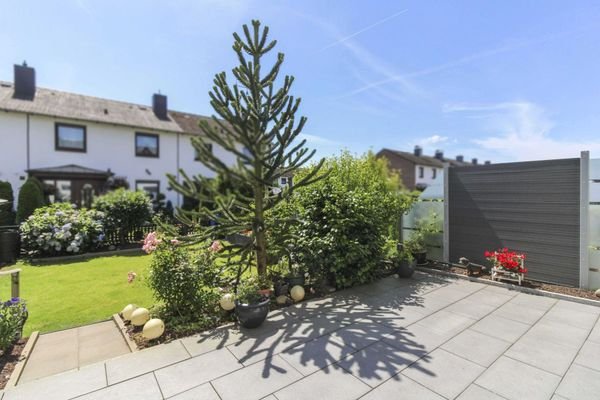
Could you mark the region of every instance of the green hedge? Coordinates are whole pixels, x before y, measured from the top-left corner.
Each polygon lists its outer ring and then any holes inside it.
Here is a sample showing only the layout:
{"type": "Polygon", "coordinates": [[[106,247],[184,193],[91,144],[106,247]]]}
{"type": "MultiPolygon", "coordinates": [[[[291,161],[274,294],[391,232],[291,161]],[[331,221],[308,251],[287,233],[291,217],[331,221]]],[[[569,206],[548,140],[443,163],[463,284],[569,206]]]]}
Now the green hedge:
{"type": "Polygon", "coordinates": [[[13,191],[12,187],[10,183],[5,181],[0,181],[0,199],[7,200],[9,203],[0,204],[0,226],[13,225],[15,224],[15,219],[16,215],[13,209],[14,198],[13,191]]]}
{"type": "Polygon", "coordinates": [[[20,189],[18,199],[17,216],[17,222],[21,223],[27,219],[36,209],[45,205],[41,181],[33,177],[29,177],[25,182],[20,189]]]}

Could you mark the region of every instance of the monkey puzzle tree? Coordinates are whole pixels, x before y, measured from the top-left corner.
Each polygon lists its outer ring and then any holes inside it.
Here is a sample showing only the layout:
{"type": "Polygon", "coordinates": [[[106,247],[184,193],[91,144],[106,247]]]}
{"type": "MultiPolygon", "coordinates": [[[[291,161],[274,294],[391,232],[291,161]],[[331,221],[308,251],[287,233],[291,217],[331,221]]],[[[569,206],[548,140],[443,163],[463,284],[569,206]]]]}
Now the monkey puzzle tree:
{"type": "Polygon", "coordinates": [[[306,122],[306,117],[296,117],[301,100],[289,94],[294,78],[286,75],[281,82],[277,80],[285,55],[279,52],[269,72],[263,73],[262,59],[276,46],[276,40],[268,41],[268,27],[261,28],[260,22],[253,19],[251,30],[247,25],[243,25],[243,38],[235,32],[233,48],[240,63],[232,71],[236,83],[230,84],[224,71],[214,77],[214,86],[209,94],[215,114],[210,122],[202,121],[200,125],[204,135],[192,138],[192,144],[197,152],[199,160],[225,184],[214,184],[209,177],[198,175],[191,177],[181,170],[182,182],[178,181],[175,176],[169,174],[169,184],[178,192],[199,202],[200,206],[194,210],[177,209],[177,218],[187,224],[196,224],[204,217],[213,220],[216,224],[200,231],[191,239],[202,240],[249,231],[251,240],[246,243],[228,245],[231,254],[241,254],[243,259],[250,260],[253,254],[259,275],[265,275],[267,266],[267,249],[265,212],[289,196],[294,188],[305,186],[315,181],[323,160],[299,181],[294,182],[294,187],[279,191],[272,188],[281,176],[288,176],[310,160],[316,152],[305,147],[306,141],[298,138],[306,122]],[[228,165],[221,156],[213,153],[211,143],[234,155],[237,161],[234,165],[228,165]]]}

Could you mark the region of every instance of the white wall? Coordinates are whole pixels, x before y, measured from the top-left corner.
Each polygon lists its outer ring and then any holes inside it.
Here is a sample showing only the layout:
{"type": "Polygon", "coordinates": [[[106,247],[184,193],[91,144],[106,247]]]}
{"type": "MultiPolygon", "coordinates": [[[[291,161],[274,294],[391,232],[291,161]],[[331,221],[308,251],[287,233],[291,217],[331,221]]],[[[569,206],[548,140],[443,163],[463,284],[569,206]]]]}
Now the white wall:
{"type": "Polygon", "coordinates": [[[415,184],[419,186],[419,184],[428,186],[433,184],[434,182],[438,182],[441,175],[443,175],[443,168],[437,168],[429,166],[421,165],[416,164],[415,167],[415,184]],[[423,178],[420,177],[419,172],[421,166],[424,170],[423,178]],[[436,178],[433,178],[433,170],[437,170],[436,174],[436,178]]]}
{"type": "MultiPolygon", "coordinates": [[[[209,175],[211,172],[199,162],[194,160],[194,151],[190,141],[190,135],[160,132],[143,129],[137,129],[113,125],[77,121],[40,116],[30,116],[30,169],[52,167],[73,164],[101,170],[109,169],[117,176],[125,176],[134,190],[136,180],[145,180],[160,181],[160,191],[175,205],[179,205],[181,200],[175,191],[168,191],[167,173],[177,174],[178,139],[179,135],[179,167],[183,168],[189,175],[202,174],[209,175]],[[87,126],[87,148],[85,153],[66,151],[56,151],[55,146],[55,122],[61,122],[87,126]],[[135,132],[159,134],[159,158],[139,157],[135,155],[135,132]]],[[[14,113],[1,113],[0,118],[0,143],[2,147],[11,149],[5,157],[0,158],[0,179],[10,181],[15,189],[21,186],[20,176],[26,176],[26,118],[24,114],[14,113]]],[[[221,148],[215,145],[214,151],[229,163],[235,162],[235,156],[227,153],[221,148]]]]}
{"type": "Polygon", "coordinates": [[[27,145],[26,128],[27,118],[25,114],[11,113],[0,111],[0,180],[11,182],[15,198],[16,199],[18,195],[18,190],[24,181],[20,178],[26,176],[25,170],[27,169],[27,145]]]}

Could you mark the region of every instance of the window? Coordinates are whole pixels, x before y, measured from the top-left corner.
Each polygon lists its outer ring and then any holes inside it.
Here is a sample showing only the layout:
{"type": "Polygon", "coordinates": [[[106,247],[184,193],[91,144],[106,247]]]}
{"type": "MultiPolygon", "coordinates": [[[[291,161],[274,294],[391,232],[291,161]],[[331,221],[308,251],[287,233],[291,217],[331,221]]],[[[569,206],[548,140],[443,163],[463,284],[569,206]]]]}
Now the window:
{"type": "Polygon", "coordinates": [[[135,187],[136,190],[140,190],[144,191],[149,194],[152,200],[155,201],[158,199],[158,195],[160,191],[160,181],[142,180],[136,180],[135,187]]]}
{"type": "MultiPolygon", "coordinates": [[[[213,151],[213,144],[211,143],[206,143],[206,147],[209,152],[212,153],[213,151]]],[[[195,161],[200,161],[200,155],[197,149],[194,148],[195,154],[195,161]]]]}
{"type": "Polygon", "coordinates": [[[287,185],[287,178],[285,177],[281,177],[280,180],[280,184],[283,185],[287,185]]]}
{"type": "Polygon", "coordinates": [[[437,170],[438,169],[434,168],[432,170],[432,179],[435,179],[437,174],[437,170]]]}
{"type": "Polygon", "coordinates": [[[424,167],[419,167],[419,178],[424,178],[424,167]]]}
{"type": "Polygon", "coordinates": [[[136,133],[135,140],[135,148],[136,156],[143,157],[150,157],[159,158],[159,135],[154,134],[140,133],[136,133]]]}
{"type": "Polygon", "coordinates": [[[55,123],[55,149],[59,151],[63,151],[86,152],[86,127],[84,126],[59,123],[55,123]]]}

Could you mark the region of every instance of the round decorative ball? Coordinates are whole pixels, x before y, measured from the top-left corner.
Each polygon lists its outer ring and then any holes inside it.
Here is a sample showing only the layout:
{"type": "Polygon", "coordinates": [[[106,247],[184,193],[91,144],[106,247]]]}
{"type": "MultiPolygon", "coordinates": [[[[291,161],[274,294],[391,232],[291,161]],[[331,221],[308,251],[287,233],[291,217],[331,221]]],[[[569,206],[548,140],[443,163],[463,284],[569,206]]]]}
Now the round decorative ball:
{"type": "Polygon", "coordinates": [[[285,305],[287,302],[288,301],[288,297],[284,295],[281,295],[276,298],[276,303],[279,305],[285,305]]]}
{"type": "Polygon", "coordinates": [[[164,333],[165,327],[164,322],[159,319],[153,318],[144,324],[142,335],[145,338],[149,340],[155,339],[159,337],[164,333]]]}
{"type": "Polygon", "coordinates": [[[145,308],[136,308],[131,315],[131,321],[132,325],[137,326],[141,326],[145,324],[149,319],[149,311],[145,308]]]}
{"type": "Polygon", "coordinates": [[[224,310],[229,311],[235,308],[235,305],[234,298],[233,294],[227,293],[222,296],[220,300],[220,305],[224,310]]]}
{"type": "Polygon", "coordinates": [[[296,285],[291,289],[290,294],[293,300],[297,302],[302,300],[303,299],[305,295],[305,291],[303,287],[299,285],[296,285]]]}
{"type": "Polygon", "coordinates": [[[600,289],[598,289],[595,291],[595,295],[598,297],[600,297],[600,289]]]}
{"type": "Polygon", "coordinates": [[[138,307],[134,304],[128,304],[122,311],[121,313],[124,320],[127,321],[131,320],[131,316],[133,312],[138,307]]]}

